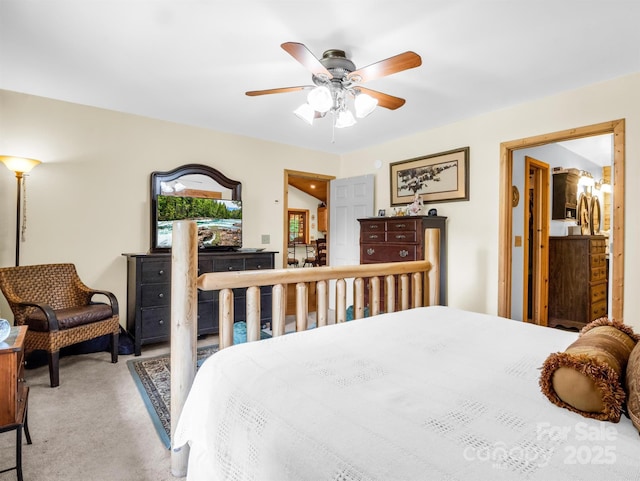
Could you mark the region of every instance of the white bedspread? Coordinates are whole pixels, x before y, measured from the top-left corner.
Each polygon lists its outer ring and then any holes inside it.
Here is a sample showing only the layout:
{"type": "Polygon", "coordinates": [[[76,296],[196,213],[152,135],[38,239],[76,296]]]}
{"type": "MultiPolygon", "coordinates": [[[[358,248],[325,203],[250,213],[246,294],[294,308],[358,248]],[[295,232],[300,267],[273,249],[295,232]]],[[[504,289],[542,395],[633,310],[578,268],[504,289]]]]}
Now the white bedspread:
{"type": "Polygon", "coordinates": [[[428,307],[374,317],[237,346],[219,352],[206,361],[198,373],[179,422],[173,446],[190,445],[188,476],[189,481],[219,480],[286,481],[541,480],[640,480],[640,437],[626,416],[617,424],[591,420],[551,404],[538,389],[539,368],[550,353],[563,350],[576,338],[577,334],[444,307],[428,307]]]}

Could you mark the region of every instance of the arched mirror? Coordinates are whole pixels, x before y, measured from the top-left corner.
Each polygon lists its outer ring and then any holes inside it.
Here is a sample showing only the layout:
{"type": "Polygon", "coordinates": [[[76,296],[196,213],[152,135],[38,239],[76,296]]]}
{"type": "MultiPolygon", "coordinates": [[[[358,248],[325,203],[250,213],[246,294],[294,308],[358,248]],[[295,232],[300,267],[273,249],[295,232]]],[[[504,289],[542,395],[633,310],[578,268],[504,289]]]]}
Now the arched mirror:
{"type": "Polygon", "coordinates": [[[170,251],[171,245],[173,220],[194,219],[198,225],[199,248],[205,250],[234,250],[242,246],[242,212],[241,183],[228,178],[216,169],[201,164],[188,164],[166,172],[152,172],[151,180],[151,252],[170,251]]]}

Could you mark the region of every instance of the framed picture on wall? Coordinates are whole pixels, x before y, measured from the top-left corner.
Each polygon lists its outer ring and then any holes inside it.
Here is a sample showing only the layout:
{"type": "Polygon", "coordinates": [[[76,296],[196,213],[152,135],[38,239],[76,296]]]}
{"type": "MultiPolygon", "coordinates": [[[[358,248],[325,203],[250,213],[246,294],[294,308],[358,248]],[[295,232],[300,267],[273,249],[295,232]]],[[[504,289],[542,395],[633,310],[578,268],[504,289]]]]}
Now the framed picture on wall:
{"type": "Polygon", "coordinates": [[[390,191],[391,206],[408,204],[414,201],[416,194],[420,195],[424,203],[469,200],[469,147],[457,149],[421,157],[401,161],[390,164],[390,191]]]}

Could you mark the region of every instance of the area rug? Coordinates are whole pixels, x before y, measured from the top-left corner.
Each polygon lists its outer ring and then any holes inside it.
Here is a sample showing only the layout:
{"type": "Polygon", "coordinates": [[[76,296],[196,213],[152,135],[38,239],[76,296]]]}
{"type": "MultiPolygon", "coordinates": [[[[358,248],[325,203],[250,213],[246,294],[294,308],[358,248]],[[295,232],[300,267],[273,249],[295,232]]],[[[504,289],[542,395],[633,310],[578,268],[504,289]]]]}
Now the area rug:
{"type": "MultiPolygon", "coordinates": [[[[127,360],[128,367],[153,422],[155,428],[166,447],[170,448],[171,409],[170,404],[170,354],[166,354],[149,358],[127,360]]],[[[206,358],[218,351],[218,344],[197,348],[197,366],[199,367],[206,358]]]]}

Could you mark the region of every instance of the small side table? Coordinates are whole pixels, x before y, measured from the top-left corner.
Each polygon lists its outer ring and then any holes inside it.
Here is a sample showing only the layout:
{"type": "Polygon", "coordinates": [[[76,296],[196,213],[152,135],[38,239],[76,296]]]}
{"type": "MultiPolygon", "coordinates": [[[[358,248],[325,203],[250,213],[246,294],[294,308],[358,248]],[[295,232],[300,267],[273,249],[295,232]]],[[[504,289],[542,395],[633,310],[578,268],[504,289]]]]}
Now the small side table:
{"type": "Polygon", "coordinates": [[[18,481],[23,481],[22,466],[22,432],[24,428],[27,444],[32,444],[27,421],[29,387],[25,384],[24,375],[24,342],[27,326],[13,327],[8,338],[0,344],[0,433],[16,430],[16,466],[1,470],[2,473],[16,469],[18,481]]]}

